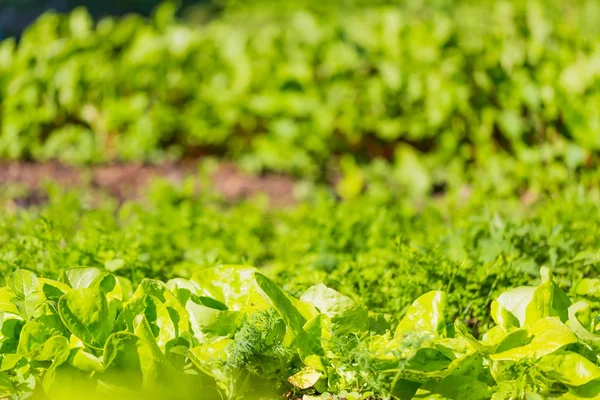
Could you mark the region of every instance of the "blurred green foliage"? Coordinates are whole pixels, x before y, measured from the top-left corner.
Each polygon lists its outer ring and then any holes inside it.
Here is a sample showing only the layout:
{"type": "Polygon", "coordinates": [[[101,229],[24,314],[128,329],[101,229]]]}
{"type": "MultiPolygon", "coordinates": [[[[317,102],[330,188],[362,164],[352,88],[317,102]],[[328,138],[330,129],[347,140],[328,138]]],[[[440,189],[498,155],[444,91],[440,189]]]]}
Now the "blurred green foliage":
{"type": "Polygon", "coordinates": [[[272,6],[253,3],[244,12],[231,5],[228,13],[203,25],[187,24],[175,18],[176,6],[167,2],[148,19],[133,15],[104,19],[96,24],[83,8],[68,15],[46,14],[30,27],[18,43],[9,39],[0,43],[0,158],[9,159],[57,160],[78,164],[117,160],[158,161],[208,153],[230,157],[251,171],[270,170],[297,174],[313,179],[330,175],[338,155],[352,154],[359,165],[377,158],[401,163],[412,162],[405,154],[425,152],[418,162],[427,164],[435,182],[448,177],[447,168],[477,172],[481,167],[489,172],[499,164],[517,163],[506,168],[545,168],[553,162],[570,171],[596,165],[600,136],[600,46],[600,5],[595,1],[536,0],[532,1],[434,2],[412,1],[361,7],[297,8],[283,12],[268,12],[272,6]]]}

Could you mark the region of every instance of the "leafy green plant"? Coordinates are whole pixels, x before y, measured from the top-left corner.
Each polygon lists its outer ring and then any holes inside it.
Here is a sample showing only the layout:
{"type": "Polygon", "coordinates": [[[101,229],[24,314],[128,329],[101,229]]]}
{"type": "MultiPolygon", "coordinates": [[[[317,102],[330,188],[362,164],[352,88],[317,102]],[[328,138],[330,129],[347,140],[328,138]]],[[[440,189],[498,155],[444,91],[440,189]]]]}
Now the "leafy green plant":
{"type": "Polygon", "coordinates": [[[312,398],[327,398],[333,393],[352,398],[440,398],[499,399],[538,396],[572,399],[594,398],[600,393],[599,338],[590,306],[584,302],[572,303],[554,281],[549,269],[542,269],[542,283],[536,287],[521,287],[505,292],[492,302],[491,316],[497,324],[480,339],[474,338],[460,320],[446,325],[447,294],[439,290],[423,294],[400,316],[374,313],[340,293],[321,284],[309,288],[299,299],[289,296],[254,268],[243,266],[222,266],[199,272],[189,279],[175,278],[166,283],[146,278],[133,290],[126,279],[92,268],[67,269],[57,280],[44,279],[26,270],[16,270],[0,293],[2,320],[0,344],[2,396],[58,399],[78,397],[155,398],[276,398],[286,391],[312,398]]]}

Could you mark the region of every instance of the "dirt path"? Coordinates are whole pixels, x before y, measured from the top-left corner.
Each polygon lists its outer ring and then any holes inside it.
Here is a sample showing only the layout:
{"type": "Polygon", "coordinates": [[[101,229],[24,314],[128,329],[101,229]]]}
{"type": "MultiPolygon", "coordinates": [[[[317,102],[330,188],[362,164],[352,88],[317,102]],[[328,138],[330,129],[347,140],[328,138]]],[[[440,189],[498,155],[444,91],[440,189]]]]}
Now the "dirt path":
{"type": "MultiPolygon", "coordinates": [[[[58,163],[0,163],[0,185],[18,184],[30,190],[29,199],[20,199],[24,206],[44,201],[42,191],[43,182],[51,180],[62,186],[67,187],[90,186],[96,189],[103,190],[123,201],[140,197],[152,178],[161,177],[175,183],[182,182],[185,177],[195,175],[199,162],[189,162],[185,164],[144,165],[138,164],[123,164],[82,168],[69,167],[58,163]]],[[[266,193],[272,206],[285,206],[293,203],[293,192],[294,180],[287,176],[272,174],[258,177],[249,175],[241,171],[231,164],[221,163],[210,177],[212,184],[216,191],[232,201],[248,198],[260,193],[266,193]]]]}

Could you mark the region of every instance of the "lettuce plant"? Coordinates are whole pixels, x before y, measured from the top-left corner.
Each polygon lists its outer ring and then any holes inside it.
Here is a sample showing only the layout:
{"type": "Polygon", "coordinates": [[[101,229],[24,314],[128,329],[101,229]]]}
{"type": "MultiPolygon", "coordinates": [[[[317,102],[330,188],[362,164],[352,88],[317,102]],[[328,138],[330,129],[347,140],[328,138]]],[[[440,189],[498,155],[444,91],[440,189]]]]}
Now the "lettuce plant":
{"type": "Polygon", "coordinates": [[[376,314],[344,295],[321,284],[311,287],[298,298],[292,297],[251,266],[226,265],[197,272],[189,279],[175,278],[165,282],[145,278],[135,289],[125,278],[93,268],[66,269],[57,280],[44,279],[26,270],[16,270],[0,293],[2,320],[0,347],[0,390],[4,397],[56,399],[75,398],[133,398],[208,399],[277,398],[283,394],[310,399],[320,398],[445,399],[505,399],[538,398],[587,399],[600,397],[600,337],[593,309],[585,302],[572,303],[554,281],[549,269],[541,268],[542,282],[538,287],[519,287],[505,292],[493,301],[490,312],[496,325],[480,338],[473,337],[460,320],[446,325],[447,295],[441,291],[427,292],[414,301],[404,315],[376,314]]]}

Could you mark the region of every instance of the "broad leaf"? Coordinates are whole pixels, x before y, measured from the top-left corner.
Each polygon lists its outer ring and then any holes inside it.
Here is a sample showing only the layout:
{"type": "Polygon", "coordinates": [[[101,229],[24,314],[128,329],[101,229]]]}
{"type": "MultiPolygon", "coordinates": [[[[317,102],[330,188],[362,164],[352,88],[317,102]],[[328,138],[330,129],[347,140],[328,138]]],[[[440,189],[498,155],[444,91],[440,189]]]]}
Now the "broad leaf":
{"type": "Polygon", "coordinates": [[[581,301],[572,305],[568,310],[569,326],[580,340],[592,348],[595,352],[600,353],[600,335],[595,334],[590,331],[592,327],[591,314],[590,306],[586,303],[581,301]]]}
{"type": "MultiPolygon", "coordinates": [[[[148,279],[143,279],[142,281],[132,296],[130,301],[132,301],[145,296],[151,296],[155,298],[165,306],[168,313],[175,328],[175,335],[178,336],[188,331],[190,326],[188,313],[177,297],[170,291],[164,283],[156,280],[148,279]]],[[[149,317],[149,322],[151,323],[155,320],[149,317]]]]}
{"type": "Polygon", "coordinates": [[[594,380],[600,379],[600,368],[589,360],[579,354],[571,352],[567,352],[560,354],[554,354],[543,357],[535,366],[545,374],[548,378],[570,386],[582,386],[594,380]]]}
{"type": "Polygon", "coordinates": [[[28,270],[18,269],[12,274],[8,280],[7,284],[8,286],[19,300],[23,300],[30,296],[32,293],[38,289],[39,283],[38,279],[34,273],[28,270]]]}
{"type": "Polygon", "coordinates": [[[201,338],[206,335],[209,336],[226,336],[233,335],[241,322],[244,314],[238,311],[234,311],[220,310],[204,306],[191,301],[187,302],[186,306],[192,327],[196,337],[201,338]]]}
{"type": "Polygon", "coordinates": [[[54,300],[60,298],[64,294],[71,290],[71,287],[66,284],[62,282],[52,280],[43,278],[39,278],[39,281],[41,289],[47,299],[52,299],[54,300]]]}
{"type": "Polygon", "coordinates": [[[330,317],[337,331],[341,334],[361,331],[368,329],[369,325],[368,312],[366,307],[357,304],[350,298],[322,284],[317,284],[306,290],[299,300],[312,304],[321,312],[330,317]]]}
{"type": "Polygon", "coordinates": [[[577,338],[573,332],[556,317],[545,317],[536,321],[529,330],[529,333],[534,336],[530,343],[522,346],[503,351],[490,355],[491,359],[499,361],[500,360],[517,362],[526,360],[535,361],[560,349],[570,344],[577,342],[577,338]]]}
{"type": "Polygon", "coordinates": [[[213,298],[226,305],[230,310],[251,312],[268,308],[268,304],[257,289],[256,287],[254,274],[256,269],[252,267],[237,265],[225,265],[202,270],[194,274],[191,280],[199,286],[198,295],[202,295],[213,298]]]}
{"type": "Polygon", "coordinates": [[[542,284],[536,288],[532,298],[526,309],[526,316],[525,323],[529,325],[534,324],[538,319],[551,316],[557,316],[561,321],[566,322],[568,318],[568,308],[571,304],[568,297],[556,284],[553,280],[551,271],[546,268],[542,268],[540,272],[542,277],[542,284]]]}
{"type": "Polygon", "coordinates": [[[81,267],[79,268],[71,268],[66,270],[62,272],[59,278],[59,281],[68,285],[72,288],[75,289],[89,288],[92,284],[94,280],[103,274],[99,269],[91,267],[81,267]]]}
{"type": "Polygon", "coordinates": [[[105,296],[100,290],[96,289],[85,288],[71,291],[60,298],[58,305],[58,311],[63,322],[70,332],[79,338],[87,345],[94,348],[101,349],[112,332],[114,324],[114,315],[111,314],[105,296]]]}
{"type": "Polygon", "coordinates": [[[300,389],[307,389],[313,387],[319,380],[323,376],[322,373],[310,367],[306,367],[301,370],[295,374],[288,378],[288,380],[291,384],[300,389]]]}
{"type": "Polygon", "coordinates": [[[256,273],[255,278],[258,285],[272,304],[274,308],[278,311],[288,326],[297,334],[303,331],[303,326],[307,321],[294,305],[292,299],[278,287],[268,278],[260,273],[256,273]]]}
{"type": "Polygon", "coordinates": [[[27,355],[35,351],[53,336],[60,336],[65,334],[65,327],[58,314],[48,307],[47,311],[33,320],[25,324],[21,330],[17,352],[22,355],[27,355]]]}
{"type": "Polygon", "coordinates": [[[406,314],[397,326],[395,333],[396,336],[415,331],[424,332],[430,332],[438,334],[443,330],[444,326],[446,302],[446,294],[440,291],[432,291],[419,297],[409,308],[406,314]]]}
{"type": "Polygon", "coordinates": [[[526,310],[533,297],[534,293],[536,289],[533,287],[517,287],[501,294],[499,297],[492,302],[491,315],[495,322],[506,330],[510,329],[512,327],[519,327],[524,326],[526,317],[526,310]]]}

